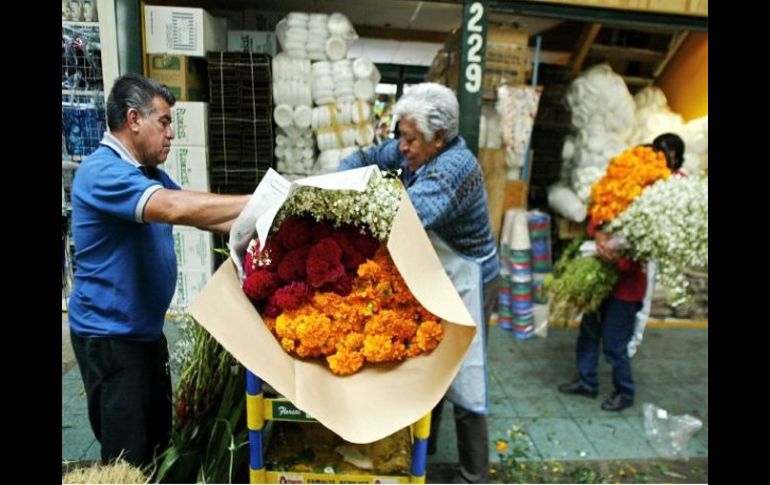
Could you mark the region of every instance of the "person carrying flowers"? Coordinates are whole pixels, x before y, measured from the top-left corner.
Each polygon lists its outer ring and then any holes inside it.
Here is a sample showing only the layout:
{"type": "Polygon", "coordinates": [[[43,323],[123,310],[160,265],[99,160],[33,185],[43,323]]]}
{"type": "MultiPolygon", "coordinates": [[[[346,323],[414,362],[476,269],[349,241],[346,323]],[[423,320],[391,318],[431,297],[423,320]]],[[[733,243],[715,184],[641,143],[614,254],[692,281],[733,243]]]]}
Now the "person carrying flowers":
{"type": "Polygon", "coordinates": [[[619,271],[619,277],[608,296],[601,302],[598,309],[584,314],[581,323],[576,347],[578,379],[558,386],[559,392],[595,398],[599,393],[598,368],[599,346],[601,341],[605,357],[612,367],[614,391],[601,405],[602,410],[617,412],[634,405],[635,384],[632,374],[628,346],[633,333],[637,312],[641,309],[647,286],[647,277],[644,266],[639,262],[621,255],[618,239],[603,229],[603,225],[618,217],[642,192],[646,187],[670,175],[664,154],[649,147],[639,146],[628,150],[612,160],[604,177],[592,187],[592,202],[587,230],[589,237],[594,238],[597,256],[604,261],[614,263],[619,271]]]}
{"type": "MultiPolygon", "coordinates": [[[[339,171],[375,164],[385,170],[400,169],[402,182],[449,276],[477,322],[479,329],[459,373],[445,397],[453,402],[460,463],[455,482],[482,483],[487,481],[489,471],[487,419],[486,360],[485,342],[488,320],[496,299],[500,263],[492,233],[484,178],[477,160],[458,133],[459,106],[456,96],[449,88],[433,83],[424,83],[413,87],[398,100],[394,107],[398,138],[349,156],[340,163],[339,171]]],[[[431,424],[429,452],[435,451],[443,398],[434,409],[431,424]]]]}

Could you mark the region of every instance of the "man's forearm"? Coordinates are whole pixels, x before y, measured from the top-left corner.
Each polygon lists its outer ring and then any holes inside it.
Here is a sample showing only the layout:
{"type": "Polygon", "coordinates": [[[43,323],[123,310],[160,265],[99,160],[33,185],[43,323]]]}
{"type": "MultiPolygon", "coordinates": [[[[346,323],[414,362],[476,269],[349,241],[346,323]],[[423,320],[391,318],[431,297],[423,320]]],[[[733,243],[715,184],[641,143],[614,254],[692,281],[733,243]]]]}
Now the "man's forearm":
{"type": "Polygon", "coordinates": [[[238,216],[250,198],[250,195],[227,195],[181,190],[160,189],[151,195],[144,209],[144,221],[149,222],[163,222],[172,224],[199,227],[211,227],[230,222],[238,216]]]}

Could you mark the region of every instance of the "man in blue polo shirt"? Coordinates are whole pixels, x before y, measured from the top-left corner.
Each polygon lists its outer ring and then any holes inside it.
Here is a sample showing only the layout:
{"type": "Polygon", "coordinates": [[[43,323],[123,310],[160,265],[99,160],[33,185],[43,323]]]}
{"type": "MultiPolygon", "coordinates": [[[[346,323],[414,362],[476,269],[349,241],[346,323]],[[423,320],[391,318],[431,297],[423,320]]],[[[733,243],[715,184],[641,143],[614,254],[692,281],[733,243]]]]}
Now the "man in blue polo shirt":
{"type": "Polygon", "coordinates": [[[69,319],[72,342],[87,394],[89,418],[94,433],[101,445],[101,459],[106,463],[122,455],[130,463],[141,466],[151,463],[155,452],[163,450],[168,442],[171,428],[172,406],[167,343],[162,331],[165,315],[174,293],[177,272],[172,233],[172,224],[182,224],[225,233],[248,201],[249,195],[222,195],[181,190],[158,165],[166,160],[174,134],[171,124],[171,108],[176,101],[172,93],[155,81],[136,74],[127,74],[117,79],[107,100],[107,121],[111,133],[105,133],[99,148],[81,164],[72,183],[72,230],[75,246],[76,267],[73,292],[69,304],[69,319]]]}

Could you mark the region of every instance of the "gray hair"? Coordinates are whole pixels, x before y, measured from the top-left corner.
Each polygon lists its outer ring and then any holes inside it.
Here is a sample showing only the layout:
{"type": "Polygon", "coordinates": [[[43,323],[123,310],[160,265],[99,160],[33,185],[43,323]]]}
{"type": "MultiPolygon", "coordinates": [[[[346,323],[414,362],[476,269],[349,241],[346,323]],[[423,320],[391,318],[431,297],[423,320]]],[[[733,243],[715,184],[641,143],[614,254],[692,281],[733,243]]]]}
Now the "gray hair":
{"type": "Polygon", "coordinates": [[[412,119],[426,141],[432,141],[437,130],[445,130],[444,141],[451,142],[458,134],[459,105],[455,93],[447,87],[436,83],[421,83],[413,87],[402,96],[394,106],[394,115],[399,119],[412,119]]]}
{"type": "Polygon", "coordinates": [[[171,106],[175,105],[176,100],[172,92],[165,86],[152,79],[133,73],[129,73],[119,77],[115,82],[107,99],[107,119],[109,130],[119,130],[126,122],[126,115],[129,109],[136,109],[144,116],[148,116],[152,110],[153,98],[160,97],[171,106]]]}

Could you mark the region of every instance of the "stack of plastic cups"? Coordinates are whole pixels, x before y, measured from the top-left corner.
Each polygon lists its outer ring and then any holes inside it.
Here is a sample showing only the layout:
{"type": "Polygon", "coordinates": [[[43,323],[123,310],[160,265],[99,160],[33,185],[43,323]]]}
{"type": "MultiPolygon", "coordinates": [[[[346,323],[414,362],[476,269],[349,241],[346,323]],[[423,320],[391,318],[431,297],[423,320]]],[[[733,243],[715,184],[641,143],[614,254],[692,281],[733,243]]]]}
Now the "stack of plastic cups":
{"type": "Polygon", "coordinates": [[[512,315],[511,311],[512,303],[511,287],[512,283],[511,278],[512,265],[511,256],[511,242],[513,219],[517,209],[510,209],[505,214],[504,221],[501,233],[500,250],[501,265],[500,272],[500,282],[498,291],[497,312],[498,316],[497,325],[504,330],[512,330],[512,315]]]}
{"type": "Polygon", "coordinates": [[[539,211],[533,211],[528,214],[529,233],[531,241],[533,262],[532,267],[534,273],[533,280],[533,299],[535,303],[542,304],[547,303],[547,296],[544,290],[544,277],[552,270],[552,259],[550,234],[551,228],[549,215],[539,211]]]}
{"type": "Polygon", "coordinates": [[[511,242],[510,261],[511,283],[511,293],[512,333],[518,338],[525,339],[532,336],[534,329],[534,309],[532,299],[532,254],[527,217],[526,213],[520,212],[513,217],[513,233],[511,242]]]}
{"type": "Polygon", "coordinates": [[[309,13],[308,32],[308,40],[306,46],[308,58],[314,61],[321,61],[327,59],[326,50],[326,43],[330,35],[327,27],[328,15],[323,13],[309,13]]]}

